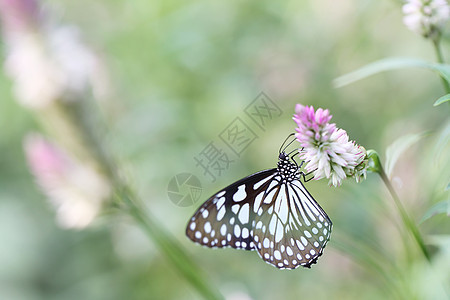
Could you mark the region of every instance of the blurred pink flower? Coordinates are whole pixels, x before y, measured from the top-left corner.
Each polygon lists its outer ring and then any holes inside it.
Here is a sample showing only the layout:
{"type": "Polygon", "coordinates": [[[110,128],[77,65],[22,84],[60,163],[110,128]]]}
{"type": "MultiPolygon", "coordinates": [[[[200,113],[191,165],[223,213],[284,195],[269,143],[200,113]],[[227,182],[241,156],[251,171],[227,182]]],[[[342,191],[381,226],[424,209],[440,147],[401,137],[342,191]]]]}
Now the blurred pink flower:
{"type": "Polygon", "coordinates": [[[76,228],[80,229],[89,225],[99,213],[103,203],[110,195],[110,187],[107,181],[99,173],[87,166],[75,161],[67,155],[60,149],[46,140],[40,135],[35,134],[27,137],[24,144],[25,151],[30,168],[38,183],[44,193],[55,208],[57,213],[57,220],[60,226],[67,228],[76,228]]]}
{"type": "Polygon", "coordinates": [[[446,0],[407,0],[403,7],[404,18],[403,19],[404,24],[412,31],[425,37],[429,37],[436,33],[439,34],[440,29],[446,21],[448,21],[450,17],[450,6],[446,0]]]}
{"type": "Polygon", "coordinates": [[[78,32],[74,27],[64,26],[56,26],[50,22],[34,0],[0,0],[0,15],[2,23],[3,39],[6,47],[6,56],[4,67],[7,74],[13,81],[13,88],[17,98],[24,106],[35,109],[44,108],[56,100],[72,100],[84,94],[90,87],[94,87],[94,92],[105,94],[105,80],[102,66],[98,58],[82,41],[78,32]]]}
{"type": "Polygon", "coordinates": [[[295,110],[293,120],[298,124],[296,137],[303,149],[300,152],[300,158],[307,162],[306,169],[309,172],[314,172],[314,179],[329,178],[329,185],[339,186],[345,177],[354,177],[359,183],[366,175],[366,151],[363,147],[350,140],[345,130],[337,128],[334,123],[328,123],[332,117],[328,109],[324,110],[321,108],[314,112],[314,108],[297,104],[295,110]]]}

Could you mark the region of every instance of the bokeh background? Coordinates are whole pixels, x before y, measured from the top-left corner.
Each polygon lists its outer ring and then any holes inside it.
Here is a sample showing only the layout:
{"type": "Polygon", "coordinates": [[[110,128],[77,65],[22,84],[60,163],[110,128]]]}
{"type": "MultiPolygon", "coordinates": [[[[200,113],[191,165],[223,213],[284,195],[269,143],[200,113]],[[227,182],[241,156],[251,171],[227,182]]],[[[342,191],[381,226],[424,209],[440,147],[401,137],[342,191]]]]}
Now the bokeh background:
{"type": "MultiPolygon", "coordinates": [[[[444,93],[437,75],[425,70],[411,69],[382,73],[339,89],[333,88],[332,79],[379,59],[394,56],[416,57],[431,61],[435,60],[431,43],[406,29],[402,23],[401,2],[368,0],[252,1],[109,1],[52,1],[40,1],[58,23],[77,26],[87,44],[96,50],[107,68],[111,84],[109,100],[101,103],[102,116],[110,128],[102,142],[125,163],[128,175],[150,211],[164,227],[180,241],[186,251],[206,273],[210,284],[216,286],[227,299],[377,299],[384,297],[399,299],[411,297],[437,299],[448,296],[450,277],[449,221],[445,214],[438,215],[420,224],[420,229],[433,254],[431,267],[414,249],[405,249],[402,242],[409,237],[380,178],[371,173],[360,185],[348,180],[339,188],[329,187],[326,181],[311,181],[306,186],[333,220],[334,231],[324,254],[312,268],[280,271],[264,263],[256,253],[229,249],[211,250],[192,243],[184,235],[185,225],[200,203],[219,189],[250,173],[275,166],[279,146],[295,128],[292,117],[296,103],[331,109],[334,122],[365,148],[378,150],[383,160],[386,147],[405,134],[426,132],[426,136],[403,154],[394,170],[393,182],[413,219],[418,222],[432,205],[448,197],[444,192],[449,177],[448,148],[435,149],[449,116],[448,107],[433,108],[432,103],[444,93]],[[220,145],[219,135],[238,116],[251,126],[258,137],[214,183],[197,167],[194,159],[212,140],[220,145]],[[186,171],[197,176],[203,186],[200,201],[189,207],[180,207],[170,201],[166,190],[171,177],[186,171]],[[262,129],[247,119],[244,110],[263,91],[283,111],[262,129]]],[[[23,154],[23,136],[38,129],[32,114],[17,103],[11,89],[11,80],[0,73],[0,299],[198,299],[199,295],[157,249],[151,240],[130,220],[101,215],[91,227],[82,231],[60,229],[55,222],[54,211],[34,183],[23,154]]],[[[450,58],[448,35],[443,38],[444,55],[450,58]]]]}

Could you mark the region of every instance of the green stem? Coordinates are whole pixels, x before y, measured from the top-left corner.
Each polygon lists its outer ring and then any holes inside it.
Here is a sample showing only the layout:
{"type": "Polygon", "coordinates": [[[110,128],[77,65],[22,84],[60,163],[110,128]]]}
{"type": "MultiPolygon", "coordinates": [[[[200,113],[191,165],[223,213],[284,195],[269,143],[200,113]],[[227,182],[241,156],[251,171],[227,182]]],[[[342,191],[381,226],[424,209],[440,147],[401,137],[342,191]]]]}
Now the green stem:
{"type": "MultiPolygon", "coordinates": [[[[445,64],[445,61],[440,48],[440,38],[438,37],[432,39],[435,52],[437,59],[437,61],[441,64],[445,64]]],[[[441,80],[445,90],[448,93],[450,93],[450,85],[448,81],[444,78],[441,75],[441,80]]]]}
{"type": "Polygon", "coordinates": [[[411,233],[425,257],[429,261],[431,260],[430,255],[426,247],[422,237],[416,225],[412,220],[401,202],[397,194],[384,170],[381,164],[378,154],[372,150],[368,150],[369,163],[369,167],[370,171],[378,173],[383,181],[392,197],[397,208],[400,213],[402,220],[406,227],[411,233]]]}
{"type": "Polygon", "coordinates": [[[378,173],[385,184],[391,195],[399,211],[403,221],[410,230],[412,234],[426,258],[430,261],[430,256],[419,231],[417,227],[408,214],[406,210],[402,204],[389,179],[386,174],[383,168],[380,168],[380,170],[378,173]]]}
{"type": "Polygon", "coordinates": [[[160,251],[176,268],[197,290],[205,299],[223,299],[223,297],[218,290],[208,283],[204,274],[190,258],[175,239],[148,213],[144,212],[144,208],[137,202],[137,198],[129,187],[124,187],[119,191],[118,196],[120,197],[119,201],[125,205],[124,210],[140,225],[159,248],[160,251]]]}

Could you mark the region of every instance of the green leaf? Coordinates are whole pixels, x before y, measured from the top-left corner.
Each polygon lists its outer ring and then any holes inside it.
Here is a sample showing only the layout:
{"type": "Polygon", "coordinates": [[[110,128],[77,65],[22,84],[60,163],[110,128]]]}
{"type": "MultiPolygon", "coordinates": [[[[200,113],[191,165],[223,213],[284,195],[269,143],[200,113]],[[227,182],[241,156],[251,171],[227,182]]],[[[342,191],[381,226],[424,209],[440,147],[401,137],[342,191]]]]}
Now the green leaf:
{"type": "Polygon", "coordinates": [[[384,71],[415,67],[416,68],[430,69],[440,74],[446,81],[450,83],[450,65],[444,64],[431,63],[417,59],[405,58],[387,58],[369,64],[357,70],[347,74],[339,77],[333,80],[333,85],[337,88],[341,87],[370,76],[384,71]]]}
{"type": "Polygon", "coordinates": [[[419,134],[411,134],[405,135],[399,138],[389,146],[387,147],[386,151],[386,155],[385,170],[388,177],[390,178],[395,165],[398,159],[404,151],[420,140],[424,136],[423,132],[419,134]]]}
{"type": "Polygon", "coordinates": [[[442,213],[446,213],[448,217],[449,215],[450,217],[450,207],[448,199],[443,201],[439,202],[434,205],[429,209],[427,211],[424,215],[420,221],[420,223],[422,223],[427,220],[434,216],[442,213]]]}
{"type": "Polygon", "coordinates": [[[434,155],[434,159],[435,163],[439,163],[440,159],[441,159],[442,155],[448,153],[450,145],[450,119],[449,119],[439,134],[439,136],[434,148],[435,153],[434,155]]]}
{"type": "Polygon", "coordinates": [[[366,153],[369,160],[368,163],[368,171],[376,173],[379,173],[381,169],[381,165],[380,160],[378,153],[374,150],[373,149],[369,149],[366,153]]]}
{"type": "Polygon", "coordinates": [[[436,101],[433,105],[433,106],[437,106],[445,102],[450,101],[450,94],[446,94],[448,95],[445,95],[441,97],[437,100],[436,101]]]}

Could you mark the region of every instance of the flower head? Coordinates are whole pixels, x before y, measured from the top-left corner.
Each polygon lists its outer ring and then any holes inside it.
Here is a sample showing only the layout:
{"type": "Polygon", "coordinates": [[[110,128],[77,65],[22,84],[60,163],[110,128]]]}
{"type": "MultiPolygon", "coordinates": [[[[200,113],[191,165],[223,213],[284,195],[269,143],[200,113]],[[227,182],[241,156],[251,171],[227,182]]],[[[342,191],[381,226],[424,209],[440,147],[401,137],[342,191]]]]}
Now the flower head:
{"type": "Polygon", "coordinates": [[[41,109],[58,100],[73,100],[93,88],[94,93],[103,92],[104,78],[100,61],[94,52],[84,44],[76,28],[65,26],[56,26],[45,19],[35,0],[0,0],[0,14],[6,51],[4,67],[7,74],[13,81],[13,87],[17,98],[24,106],[34,109],[41,109]]]}
{"type": "Polygon", "coordinates": [[[60,149],[46,140],[41,136],[36,134],[27,137],[24,144],[26,154],[30,168],[38,183],[44,193],[55,207],[57,214],[57,220],[60,226],[66,228],[83,228],[89,225],[98,214],[104,201],[110,196],[110,187],[106,179],[93,169],[86,165],[76,161],[65,153],[60,149]]]}
{"type": "Polygon", "coordinates": [[[295,110],[296,112],[293,118],[298,126],[296,136],[301,145],[300,158],[307,162],[306,169],[309,172],[314,172],[314,179],[328,178],[330,185],[339,186],[345,177],[355,177],[358,182],[365,178],[367,162],[365,148],[350,140],[345,130],[337,128],[334,123],[328,123],[332,117],[327,109],[319,108],[316,112],[312,106],[309,107],[297,104],[295,110]]]}
{"type": "Polygon", "coordinates": [[[450,17],[450,7],[447,0],[408,0],[403,6],[403,12],[405,15],[403,19],[404,24],[412,31],[417,33],[425,37],[440,36],[440,30],[443,25],[450,17]]]}

